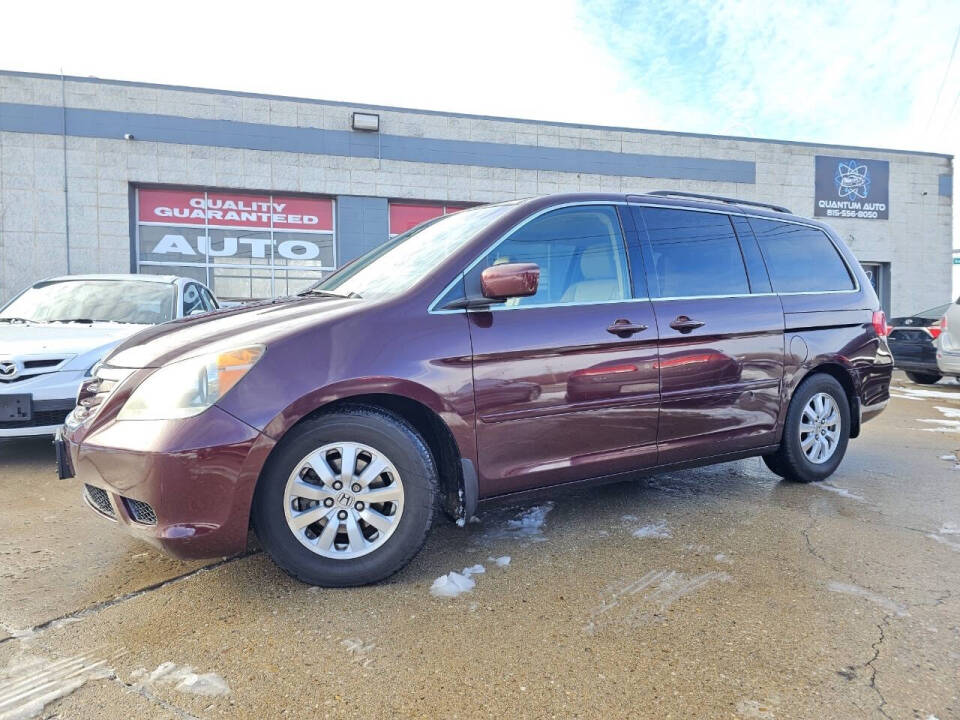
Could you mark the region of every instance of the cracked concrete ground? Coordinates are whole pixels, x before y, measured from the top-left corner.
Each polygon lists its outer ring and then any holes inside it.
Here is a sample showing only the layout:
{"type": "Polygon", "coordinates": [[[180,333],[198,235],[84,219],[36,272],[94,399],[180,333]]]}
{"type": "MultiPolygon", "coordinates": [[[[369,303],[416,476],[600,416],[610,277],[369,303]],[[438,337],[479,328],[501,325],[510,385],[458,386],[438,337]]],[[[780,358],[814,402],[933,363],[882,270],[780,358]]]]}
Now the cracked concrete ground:
{"type": "Polygon", "coordinates": [[[899,377],[891,407],[853,442],[838,473],[822,487],[780,483],[757,459],[555,495],[541,531],[519,532],[508,522],[530,505],[490,508],[464,530],[442,521],[412,565],[383,586],[344,590],[314,590],[287,578],[260,551],[219,563],[177,563],[126,537],[82,507],[76,483],[56,481],[52,450],[45,441],[0,442],[0,719],[13,708],[3,698],[34,691],[41,676],[51,691],[38,716],[59,718],[372,717],[940,718],[960,718],[960,471],[949,458],[960,446],[960,425],[937,407],[960,410],[960,385],[938,385],[930,398],[899,377]],[[193,669],[195,679],[213,672],[229,685],[229,694],[198,694],[149,675],[165,662],[193,669]],[[479,563],[486,567],[472,591],[453,599],[435,599],[428,590],[437,576],[479,563]],[[489,559],[507,555],[511,563],[501,568],[489,559]]]}

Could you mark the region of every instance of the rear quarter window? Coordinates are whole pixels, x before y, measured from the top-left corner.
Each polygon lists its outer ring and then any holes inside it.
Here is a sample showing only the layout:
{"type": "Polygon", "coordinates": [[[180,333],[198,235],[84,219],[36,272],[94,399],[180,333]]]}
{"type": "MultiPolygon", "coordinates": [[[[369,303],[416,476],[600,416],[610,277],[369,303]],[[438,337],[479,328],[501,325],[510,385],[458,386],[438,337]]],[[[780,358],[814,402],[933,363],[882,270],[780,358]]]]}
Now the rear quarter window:
{"type": "Polygon", "coordinates": [[[779,293],[800,292],[823,292],[853,290],[856,286],[846,265],[832,241],[824,232],[815,228],[771,220],[750,218],[749,222],[753,229],[765,261],[774,291],[779,293]]]}

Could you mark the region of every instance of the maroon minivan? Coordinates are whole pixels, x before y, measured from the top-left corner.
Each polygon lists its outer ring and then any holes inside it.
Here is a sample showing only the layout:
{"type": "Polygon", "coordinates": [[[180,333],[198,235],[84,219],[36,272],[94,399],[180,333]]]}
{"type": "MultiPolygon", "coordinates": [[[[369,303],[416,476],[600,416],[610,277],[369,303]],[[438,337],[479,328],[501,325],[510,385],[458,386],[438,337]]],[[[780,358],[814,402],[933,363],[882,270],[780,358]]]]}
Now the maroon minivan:
{"type": "Polygon", "coordinates": [[[60,475],[80,478],[86,501],[96,512],[181,558],[221,556],[243,551],[251,525],[276,564],[307,583],[340,587],[379,581],[401,568],[421,549],[438,505],[459,522],[471,517],[479,501],[532,489],[760,456],[775,474],[800,482],[823,480],[835,470],[862,424],[887,404],[892,364],[877,296],[853,255],[831,228],[778,207],[722,198],[659,191],[643,195],[603,194],[556,195],[472,208],[421,225],[361,257],[301,295],[223,310],[146,329],[115,350],[83,387],[58,443],[60,475]]]}

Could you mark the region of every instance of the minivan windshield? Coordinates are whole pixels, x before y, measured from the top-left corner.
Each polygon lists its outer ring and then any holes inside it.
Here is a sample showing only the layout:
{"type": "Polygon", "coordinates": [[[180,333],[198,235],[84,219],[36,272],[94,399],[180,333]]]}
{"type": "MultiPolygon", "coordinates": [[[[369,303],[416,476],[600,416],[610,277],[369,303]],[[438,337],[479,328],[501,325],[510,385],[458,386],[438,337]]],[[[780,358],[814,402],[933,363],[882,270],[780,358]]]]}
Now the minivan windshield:
{"type": "Polygon", "coordinates": [[[81,323],[104,322],[139,324],[156,324],[173,319],[176,299],[176,286],[172,284],[131,280],[66,280],[39,283],[27,290],[0,311],[0,321],[65,322],[81,323]]]}
{"type": "Polygon", "coordinates": [[[433,269],[436,265],[461,247],[486,226],[514,208],[517,203],[511,202],[459,211],[420,225],[362,256],[341,271],[315,285],[304,294],[325,292],[352,297],[381,298],[398,294],[413,286],[433,269]]]}

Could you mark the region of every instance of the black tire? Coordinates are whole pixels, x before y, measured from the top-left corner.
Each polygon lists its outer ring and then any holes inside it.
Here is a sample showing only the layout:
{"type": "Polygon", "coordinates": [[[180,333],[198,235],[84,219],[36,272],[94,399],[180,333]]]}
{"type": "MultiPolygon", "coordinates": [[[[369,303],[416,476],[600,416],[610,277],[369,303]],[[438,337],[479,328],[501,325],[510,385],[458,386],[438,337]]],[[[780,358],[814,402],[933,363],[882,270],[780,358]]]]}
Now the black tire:
{"type": "Polygon", "coordinates": [[[780,448],[772,455],[764,457],[764,461],[772,471],[789,481],[804,483],[821,481],[832,475],[843,459],[848,444],[850,427],[850,411],[848,398],[841,384],[830,375],[818,373],[806,378],[795,391],[790,403],[786,417],[780,448]],[[832,456],[822,464],[815,463],[806,457],[801,447],[799,426],[804,408],[817,393],[825,393],[831,396],[838,408],[841,423],[839,440],[832,456]]]}
{"type": "Polygon", "coordinates": [[[347,587],[375,583],[392,575],[407,565],[423,546],[433,519],[437,495],[437,473],[433,457],[421,436],[402,418],[382,409],[360,405],[344,406],[302,422],[289,431],[272,454],[262,473],[255,492],[251,516],[254,529],[262,546],[281,569],[305,583],[327,587],[347,587]],[[285,514],[284,497],[287,480],[303,458],[321,446],[338,442],[362,443],[383,453],[390,459],[402,479],[403,493],[403,511],[395,530],[380,547],[365,555],[350,559],[329,558],[315,553],[303,545],[288,526],[285,514]]]}
{"type": "Polygon", "coordinates": [[[935,384],[942,379],[942,375],[935,373],[921,373],[906,371],[907,377],[913,382],[917,384],[930,385],[935,384]]]}

